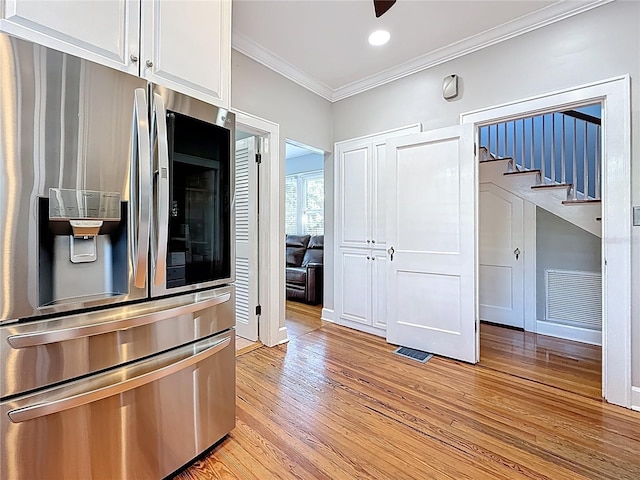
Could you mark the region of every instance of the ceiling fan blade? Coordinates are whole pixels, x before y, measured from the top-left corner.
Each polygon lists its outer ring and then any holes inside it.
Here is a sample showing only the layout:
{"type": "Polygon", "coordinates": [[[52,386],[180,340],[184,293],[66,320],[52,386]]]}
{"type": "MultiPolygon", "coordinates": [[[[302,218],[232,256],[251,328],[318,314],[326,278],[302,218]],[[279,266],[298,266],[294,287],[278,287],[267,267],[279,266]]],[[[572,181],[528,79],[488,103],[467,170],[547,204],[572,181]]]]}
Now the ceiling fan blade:
{"type": "Polygon", "coordinates": [[[396,2],[396,0],[373,0],[376,18],[380,17],[390,9],[396,2]]]}

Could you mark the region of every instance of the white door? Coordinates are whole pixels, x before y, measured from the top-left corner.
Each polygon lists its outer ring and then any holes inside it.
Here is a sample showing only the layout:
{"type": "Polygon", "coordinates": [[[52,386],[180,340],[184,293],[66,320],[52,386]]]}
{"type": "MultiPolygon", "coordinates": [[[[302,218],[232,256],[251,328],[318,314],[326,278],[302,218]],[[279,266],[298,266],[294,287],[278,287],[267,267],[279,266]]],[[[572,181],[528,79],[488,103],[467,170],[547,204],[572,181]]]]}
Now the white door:
{"type": "Polygon", "coordinates": [[[227,108],[230,104],[231,28],[231,1],[200,1],[196,0],[176,1],[145,0],[141,2],[141,26],[140,75],[150,81],[211,104],[227,108]]]}
{"type": "Polygon", "coordinates": [[[235,181],[235,202],[236,266],[236,334],[251,341],[258,341],[258,316],[255,311],[259,301],[258,288],[258,215],[257,209],[258,195],[256,151],[256,137],[250,137],[236,142],[235,181]]]}
{"type": "Polygon", "coordinates": [[[523,247],[523,213],[524,203],[522,199],[491,183],[480,184],[479,201],[479,305],[480,319],[491,322],[515,327],[524,328],[524,270],[523,247]]]}
{"type": "Polygon", "coordinates": [[[474,133],[472,125],[462,125],[389,140],[387,146],[387,183],[388,187],[387,226],[388,263],[387,292],[387,339],[389,343],[405,346],[473,363],[477,362],[476,341],[476,164],[474,152],[474,133]]]}

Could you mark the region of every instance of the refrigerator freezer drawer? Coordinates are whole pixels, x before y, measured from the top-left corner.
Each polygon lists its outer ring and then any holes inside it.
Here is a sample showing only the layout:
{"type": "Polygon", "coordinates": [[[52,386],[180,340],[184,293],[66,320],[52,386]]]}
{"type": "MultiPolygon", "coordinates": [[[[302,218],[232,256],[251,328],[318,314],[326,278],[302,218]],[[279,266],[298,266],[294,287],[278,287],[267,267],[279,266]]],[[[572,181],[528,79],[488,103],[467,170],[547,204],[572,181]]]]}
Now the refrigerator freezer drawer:
{"type": "Polygon", "coordinates": [[[9,325],[0,328],[0,398],[4,398],[109,368],[163,351],[230,328],[235,324],[234,310],[235,302],[233,285],[213,290],[138,304],[26,323],[9,325]]]}
{"type": "Polygon", "coordinates": [[[63,479],[163,478],[178,469],[226,435],[235,425],[235,329],[109,372],[79,380],[32,395],[20,397],[0,404],[0,417],[2,437],[1,470],[4,476],[15,480],[45,478],[50,480],[63,479]]]}

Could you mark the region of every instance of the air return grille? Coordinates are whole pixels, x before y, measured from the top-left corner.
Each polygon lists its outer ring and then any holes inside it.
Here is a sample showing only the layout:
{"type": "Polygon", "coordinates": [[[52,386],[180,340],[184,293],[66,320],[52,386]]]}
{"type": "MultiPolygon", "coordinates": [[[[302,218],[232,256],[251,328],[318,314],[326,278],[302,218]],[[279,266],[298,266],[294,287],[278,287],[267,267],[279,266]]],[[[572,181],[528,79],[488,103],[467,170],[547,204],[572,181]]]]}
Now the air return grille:
{"type": "Polygon", "coordinates": [[[546,300],[546,320],[549,322],[597,330],[602,330],[602,281],[600,273],[576,271],[545,269],[546,300]]]}

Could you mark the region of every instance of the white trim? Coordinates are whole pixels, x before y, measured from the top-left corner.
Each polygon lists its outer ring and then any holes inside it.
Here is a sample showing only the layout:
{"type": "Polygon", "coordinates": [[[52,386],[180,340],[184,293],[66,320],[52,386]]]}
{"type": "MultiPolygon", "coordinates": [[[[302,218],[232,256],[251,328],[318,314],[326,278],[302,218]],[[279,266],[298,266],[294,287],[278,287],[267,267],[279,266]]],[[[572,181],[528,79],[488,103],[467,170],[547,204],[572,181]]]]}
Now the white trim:
{"type": "Polygon", "coordinates": [[[284,259],[284,253],[282,220],[279,214],[280,154],[279,125],[240,110],[232,109],[236,116],[237,129],[239,125],[264,138],[264,148],[262,152],[262,166],[259,170],[260,189],[259,194],[259,203],[264,206],[261,210],[261,216],[259,224],[259,257],[260,269],[259,273],[260,295],[259,302],[262,308],[259,327],[259,340],[264,344],[271,347],[287,340],[286,327],[280,327],[284,322],[284,259]]]}
{"type": "Polygon", "coordinates": [[[631,407],[633,410],[640,411],[640,387],[632,387],[632,403],[631,407]]]}
{"type": "Polygon", "coordinates": [[[334,102],[366,91],[488,47],[609,3],[614,0],[592,0],[584,2],[571,2],[559,1],[546,7],[503,24],[413,59],[409,61],[354,82],[333,89],[305,73],[282,58],[261,46],[241,33],[234,31],[232,38],[233,48],[294,82],[328,100],[334,102]]]}
{"type": "Polygon", "coordinates": [[[282,58],[261,46],[246,36],[234,30],[232,34],[232,48],[245,55],[297,84],[332,102],[333,94],[333,90],[329,87],[313,78],[295,67],[282,58]]]}
{"type": "Polygon", "coordinates": [[[286,343],[289,341],[288,334],[286,326],[282,326],[284,327],[279,327],[275,338],[275,343],[272,344],[274,345],[267,345],[270,346],[275,346],[286,343]]]}
{"type": "Polygon", "coordinates": [[[631,219],[630,211],[631,199],[631,126],[630,81],[629,74],[596,82],[472,112],[460,114],[461,123],[473,123],[477,126],[484,124],[567,107],[602,102],[603,113],[602,222],[603,308],[603,395],[608,402],[627,407],[631,405],[631,219]]]}
{"type": "Polygon", "coordinates": [[[536,205],[524,199],[524,304],[524,327],[525,331],[536,332],[537,320],[537,263],[536,234],[537,230],[536,219],[536,205]]]}
{"type": "Polygon", "coordinates": [[[334,143],[334,154],[337,150],[338,146],[349,143],[356,142],[362,140],[366,140],[370,142],[374,142],[380,139],[385,139],[387,135],[407,130],[407,134],[413,134],[413,131],[409,132],[409,130],[417,128],[419,132],[422,132],[422,123],[418,122],[404,126],[398,127],[383,131],[372,134],[369,134],[340,141],[334,143]]]}
{"type": "Polygon", "coordinates": [[[321,320],[334,323],[334,311],[333,309],[323,308],[322,311],[321,316],[321,320]]]}
{"type": "Polygon", "coordinates": [[[601,345],[602,333],[601,331],[565,325],[562,325],[542,320],[538,320],[536,326],[537,334],[551,336],[594,345],[601,345]]]}

